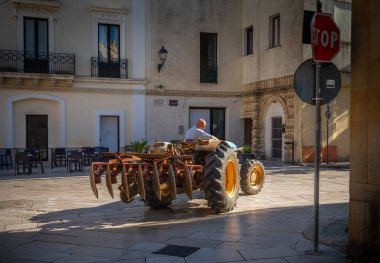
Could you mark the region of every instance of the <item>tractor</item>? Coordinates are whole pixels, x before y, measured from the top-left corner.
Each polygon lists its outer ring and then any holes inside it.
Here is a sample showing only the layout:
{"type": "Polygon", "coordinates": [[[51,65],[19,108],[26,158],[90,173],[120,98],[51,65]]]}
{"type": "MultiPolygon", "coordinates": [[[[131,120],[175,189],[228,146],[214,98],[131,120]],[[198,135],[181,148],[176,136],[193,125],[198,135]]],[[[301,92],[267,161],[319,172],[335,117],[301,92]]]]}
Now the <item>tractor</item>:
{"type": "Polygon", "coordinates": [[[216,139],[211,140],[181,141],[172,143],[158,142],[146,153],[129,152],[121,153],[102,153],[107,160],[92,162],[90,170],[90,183],[94,194],[98,199],[98,192],[96,184],[101,183],[101,176],[105,173],[106,186],[113,199],[114,195],[112,184],[117,184],[117,177],[121,174],[121,182],[118,187],[121,201],[129,203],[138,195],[145,204],[155,209],[168,207],[178,194],[185,193],[191,200],[193,196],[193,190],[199,189],[205,191],[205,198],[208,202],[208,206],[216,213],[230,212],[236,205],[240,188],[245,193],[250,195],[257,194],[263,187],[265,175],[265,169],[261,162],[249,159],[244,161],[240,167],[236,152],[229,142],[216,139]]]}

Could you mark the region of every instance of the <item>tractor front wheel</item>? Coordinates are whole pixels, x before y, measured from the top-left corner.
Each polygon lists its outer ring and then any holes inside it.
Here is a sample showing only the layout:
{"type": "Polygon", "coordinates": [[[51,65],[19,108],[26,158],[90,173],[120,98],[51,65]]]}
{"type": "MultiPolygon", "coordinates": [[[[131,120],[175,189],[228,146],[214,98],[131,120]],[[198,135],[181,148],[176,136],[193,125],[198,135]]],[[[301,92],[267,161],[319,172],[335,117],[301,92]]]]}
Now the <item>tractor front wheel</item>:
{"type": "Polygon", "coordinates": [[[235,153],[226,142],[222,141],[218,147],[214,151],[207,155],[205,159],[204,175],[204,187],[206,199],[208,202],[208,206],[214,211],[218,213],[231,211],[236,205],[237,200],[239,196],[238,194],[239,190],[239,181],[240,179],[238,171],[238,161],[235,153]]]}
{"type": "Polygon", "coordinates": [[[263,165],[260,161],[254,160],[246,160],[242,165],[240,174],[241,180],[240,182],[242,191],[247,194],[249,195],[253,195],[259,193],[263,187],[264,183],[265,175],[265,170],[263,165]]]}

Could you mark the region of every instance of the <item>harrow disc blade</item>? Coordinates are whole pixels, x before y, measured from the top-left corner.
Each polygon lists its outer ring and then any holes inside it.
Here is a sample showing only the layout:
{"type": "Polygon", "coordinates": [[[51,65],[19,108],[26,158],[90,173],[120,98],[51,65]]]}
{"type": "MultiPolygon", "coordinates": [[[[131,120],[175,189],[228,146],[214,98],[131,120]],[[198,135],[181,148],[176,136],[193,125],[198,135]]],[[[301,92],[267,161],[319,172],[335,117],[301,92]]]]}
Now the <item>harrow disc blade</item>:
{"type": "Polygon", "coordinates": [[[161,200],[161,194],[160,185],[160,181],[157,166],[155,163],[153,169],[152,178],[153,188],[156,195],[159,200],[161,200]]]}
{"type": "Polygon", "coordinates": [[[93,192],[96,197],[97,199],[98,197],[98,191],[96,187],[95,178],[94,172],[93,165],[91,165],[90,174],[90,184],[93,192]]]}
{"type": "Polygon", "coordinates": [[[173,199],[176,199],[177,193],[176,182],[174,173],[172,165],[170,165],[168,171],[168,176],[170,192],[173,199]]]}
{"type": "Polygon", "coordinates": [[[145,197],[145,189],[143,177],[141,165],[139,164],[138,166],[137,177],[139,191],[141,201],[146,200],[145,197]]]}
{"type": "Polygon", "coordinates": [[[127,176],[126,171],[126,165],[123,164],[122,167],[122,189],[123,187],[122,191],[127,200],[130,200],[129,188],[127,176]]]}
{"type": "Polygon", "coordinates": [[[192,200],[192,182],[189,170],[187,166],[185,164],[184,169],[184,187],[185,193],[186,193],[190,200],[192,200]]]}
{"type": "Polygon", "coordinates": [[[112,198],[114,198],[113,190],[112,185],[111,172],[110,165],[107,165],[106,174],[106,185],[110,195],[111,195],[112,198]]]}

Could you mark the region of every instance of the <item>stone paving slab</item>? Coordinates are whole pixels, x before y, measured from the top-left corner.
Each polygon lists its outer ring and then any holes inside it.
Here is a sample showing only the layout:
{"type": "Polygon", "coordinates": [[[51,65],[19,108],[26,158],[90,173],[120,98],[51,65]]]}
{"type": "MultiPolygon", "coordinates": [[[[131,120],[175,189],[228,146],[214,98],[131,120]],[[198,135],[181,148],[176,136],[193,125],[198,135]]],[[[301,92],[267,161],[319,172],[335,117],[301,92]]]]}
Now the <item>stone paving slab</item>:
{"type": "MultiPolygon", "coordinates": [[[[267,174],[265,186],[258,195],[250,196],[241,193],[236,207],[232,212],[221,214],[213,214],[207,206],[203,192],[193,191],[194,200],[190,200],[184,195],[179,195],[169,208],[159,210],[151,209],[143,204],[138,197],[129,204],[122,203],[117,194],[113,200],[109,195],[105,185],[99,185],[99,200],[94,197],[89,184],[88,167],[82,172],[69,173],[63,168],[52,170],[46,167],[46,173],[42,175],[35,169],[31,175],[14,176],[11,170],[0,170],[0,262],[171,262],[257,262],[265,263],[330,262],[351,262],[345,255],[343,249],[347,241],[347,233],[343,231],[347,223],[349,170],[345,169],[320,168],[320,228],[321,236],[319,248],[323,255],[307,255],[305,251],[311,251],[313,243],[310,239],[310,232],[313,228],[313,185],[314,171],[312,167],[289,165],[278,162],[263,161],[267,174]],[[186,246],[199,249],[184,258],[176,256],[153,254],[168,245],[186,246]]],[[[114,185],[114,193],[118,192],[117,185],[114,185]]]]}

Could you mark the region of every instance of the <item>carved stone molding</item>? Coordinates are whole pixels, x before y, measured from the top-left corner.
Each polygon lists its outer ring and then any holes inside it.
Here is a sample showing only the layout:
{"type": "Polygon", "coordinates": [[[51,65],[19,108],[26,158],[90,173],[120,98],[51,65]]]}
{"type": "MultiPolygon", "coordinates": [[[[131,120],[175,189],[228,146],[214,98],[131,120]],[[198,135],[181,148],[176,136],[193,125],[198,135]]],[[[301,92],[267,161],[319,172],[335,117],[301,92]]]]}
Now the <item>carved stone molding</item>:
{"type": "MultiPolygon", "coordinates": [[[[290,141],[294,139],[294,102],[293,75],[290,75],[282,77],[255,82],[244,85],[244,89],[242,101],[242,118],[252,118],[252,144],[254,153],[260,158],[266,158],[265,153],[265,138],[264,134],[266,114],[270,106],[274,103],[279,103],[283,109],[285,118],[284,122],[286,127],[284,136],[287,141],[290,141]]],[[[293,148],[287,144],[284,145],[285,157],[285,161],[292,161],[293,148]]]]}
{"type": "Polygon", "coordinates": [[[14,14],[17,18],[18,14],[18,11],[21,10],[34,13],[53,14],[54,19],[56,19],[56,13],[60,5],[59,1],[51,0],[12,0],[12,2],[14,9],[14,14]]]}
{"type": "Polygon", "coordinates": [[[101,20],[124,21],[125,21],[127,12],[127,10],[115,9],[111,8],[99,7],[92,7],[91,10],[93,13],[93,15],[94,19],[101,20]]]}
{"type": "Polygon", "coordinates": [[[243,93],[246,94],[254,93],[259,91],[271,89],[278,87],[294,86],[293,85],[294,79],[293,75],[286,75],[288,76],[284,76],[271,79],[258,81],[243,85],[243,93]]]}

